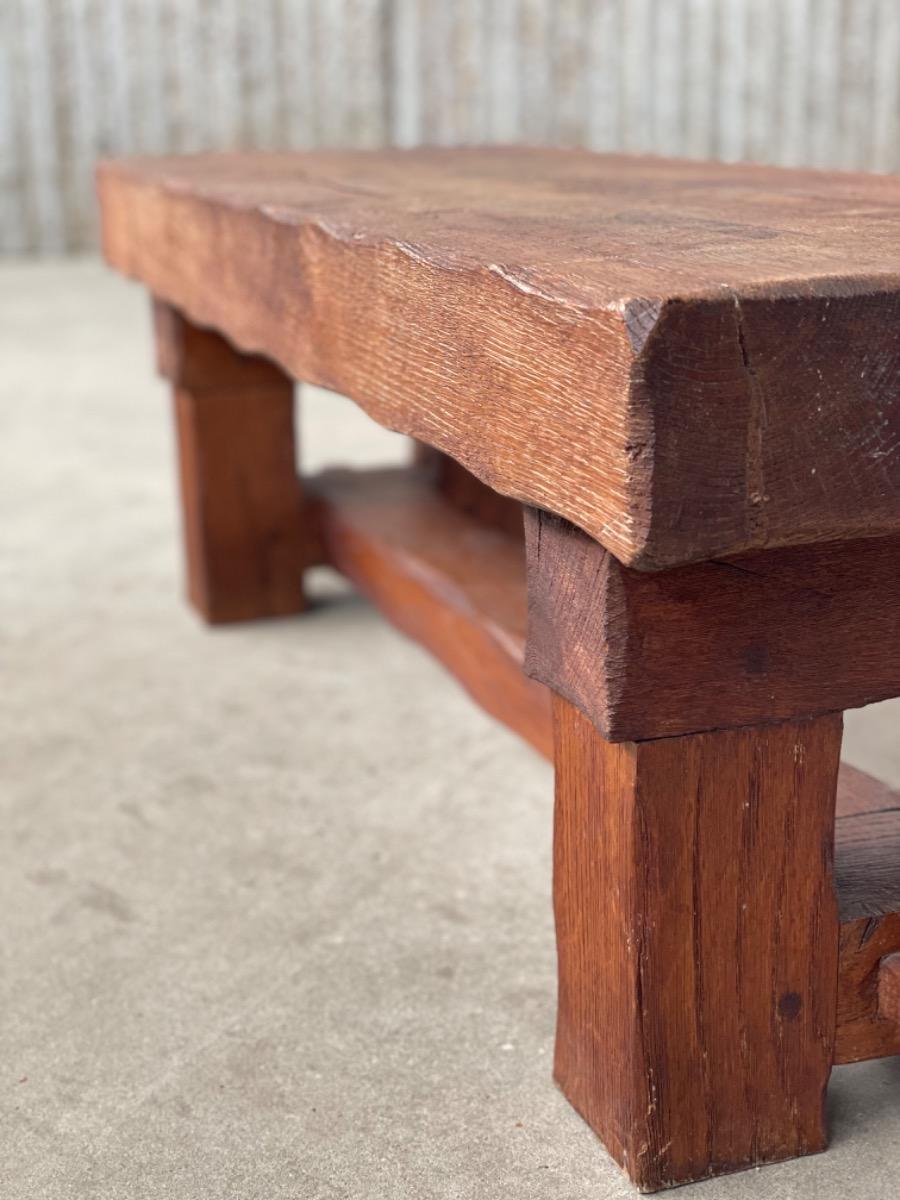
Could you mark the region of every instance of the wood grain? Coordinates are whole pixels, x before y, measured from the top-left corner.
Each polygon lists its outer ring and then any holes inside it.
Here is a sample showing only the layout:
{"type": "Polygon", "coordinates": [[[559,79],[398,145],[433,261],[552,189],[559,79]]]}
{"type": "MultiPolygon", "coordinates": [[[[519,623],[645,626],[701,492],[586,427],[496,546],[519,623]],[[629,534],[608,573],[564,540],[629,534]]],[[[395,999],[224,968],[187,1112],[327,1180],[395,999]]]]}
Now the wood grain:
{"type": "Polygon", "coordinates": [[[550,758],[552,746],[548,691],[522,674],[525,630],[524,559],[522,539],[493,528],[454,507],[436,491],[428,469],[399,469],[364,471],[329,470],[307,481],[306,487],[316,506],[315,514],[324,558],[349,578],[401,630],[425,646],[449,669],[480,705],[550,758]]]}
{"type": "Polygon", "coordinates": [[[557,779],[554,866],[554,891],[559,961],[559,1004],[556,1075],[561,1087],[638,1186],[648,1191],[825,1148],[823,1099],[833,1059],[838,935],[831,855],[841,719],[834,715],[809,721],[636,744],[609,744],[572,705],[558,697],[554,703],[557,779]]]}
{"type": "MultiPolygon", "coordinates": [[[[523,544],[524,536],[522,506],[518,502],[491,489],[449,456],[422,443],[415,443],[413,460],[421,472],[425,473],[436,491],[455,508],[475,518],[481,523],[502,530],[523,544]]],[[[524,576],[518,580],[518,587],[524,587],[524,576]]]]}
{"type": "Polygon", "coordinates": [[[880,1016],[900,1027],[900,954],[894,954],[882,960],[879,972],[879,1012],[880,1016]]]}
{"type": "Polygon", "coordinates": [[[628,569],[570,522],[530,509],[526,513],[529,607],[526,671],[572,701],[612,740],[637,740],[787,719],[849,708],[900,695],[900,536],[777,549],[650,574],[628,569]]]}
{"type": "Polygon", "coordinates": [[[834,1060],[840,1064],[900,1053],[900,1026],[879,1014],[879,968],[884,957],[900,952],[900,793],[871,777],[844,764],[838,794],[835,866],[841,923],[838,1025],[834,1060]]]}
{"type": "Polygon", "coordinates": [[[107,259],[201,322],[227,333],[240,347],[272,356],[291,374],[348,393],[381,422],[444,450],[496,490],[565,516],[630,565],[653,570],[764,547],[900,531],[900,409],[891,401],[900,383],[900,253],[896,230],[900,180],[537,150],[469,150],[133,159],[100,168],[99,184],[107,259]]]}
{"type": "Polygon", "coordinates": [[[297,613],[305,608],[301,573],[310,559],[309,528],[304,519],[302,490],[296,472],[293,383],[277,366],[260,357],[239,353],[220,335],[196,327],[175,310],[161,302],[154,306],[159,371],[173,382],[178,445],[188,597],[206,621],[215,624],[297,613]]]}

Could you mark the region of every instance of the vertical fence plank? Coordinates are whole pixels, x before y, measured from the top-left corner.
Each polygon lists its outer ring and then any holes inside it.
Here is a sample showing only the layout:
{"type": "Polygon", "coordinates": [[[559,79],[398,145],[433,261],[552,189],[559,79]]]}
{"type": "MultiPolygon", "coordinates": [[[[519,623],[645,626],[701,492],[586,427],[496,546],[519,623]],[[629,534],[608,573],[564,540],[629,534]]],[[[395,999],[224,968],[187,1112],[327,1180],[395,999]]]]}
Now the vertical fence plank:
{"type": "Polygon", "coordinates": [[[343,102],[346,108],[345,136],[347,144],[357,147],[375,147],[389,141],[384,67],[387,56],[385,41],[386,26],[383,0],[346,0],[345,44],[346,48],[346,93],[343,102]]]}
{"type": "MultiPolygon", "coordinates": [[[[170,104],[177,114],[177,145],[179,152],[194,152],[215,148],[217,141],[214,124],[211,83],[213,67],[202,6],[196,2],[185,4],[170,0],[169,33],[166,55],[169,66],[168,86],[172,88],[170,104]]],[[[241,62],[241,73],[246,71],[250,53],[245,49],[241,62]]],[[[244,140],[253,140],[251,134],[244,140]]]]}
{"type": "Polygon", "coordinates": [[[134,116],[134,134],[133,145],[136,152],[149,154],[162,153],[169,147],[168,110],[164,88],[164,58],[169,48],[164,38],[161,5],[146,3],[138,6],[132,17],[135,44],[140,52],[134,55],[130,65],[131,103],[134,116]]]}
{"type": "Polygon", "coordinates": [[[781,132],[778,161],[785,165],[795,165],[803,161],[807,142],[808,117],[809,113],[810,13],[806,0],[794,0],[781,8],[782,23],[781,32],[785,53],[780,80],[783,99],[780,121],[781,132]]]}
{"type": "Polygon", "coordinates": [[[585,105],[585,72],[586,58],[583,32],[585,25],[585,7],[580,0],[558,0],[552,8],[551,41],[551,94],[553,99],[551,137],[554,142],[564,145],[576,145],[586,142],[587,128],[585,105]]]}
{"type": "Polygon", "coordinates": [[[244,5],[240,8],[238,47],[241,53],[244,119],[243,124],[245,145],[261,149],[273,149],[277,139],[278,75],[276,67],[275,5],[244,5]]]}
{"type": "MultiPolygon", "coordinates": [[[[66,21],[66,0],[49,0],[50,46],[50,60],[54,87],[49,101],[53,107],[53,117],[56,134],[56,171],[61,219],[61,249],[65,249],[73,240],[75,216],[79,202],[77,178],[74,173],[72,106],[66,102],[73,92],[72,66],[69,30],[66,21]]],[[[0,27],[0,58],[3,53],[3,31],[0,27]]],[[[4,88],[3,71],[0,65],[0,89],[4,88]]]]}
{"type": "Polygon", "coordinates": [[[420,0],[419,21],[423,93],[425,98],[423,113],[423,137],[425,141],[439,145],[449,145],[461,140],[456,127],[457,109],[455,46],[456,36],[455,5],[449,5],[443,0],[420,0]]]}
{"type": "Polygon", "coordinates": [[[685,104],[685,148],[688,156],[698,158],[712,157],[714,151],[714,142],[716,98],[711,82],[711,74],[714,78],[716,58],[716,20],[717,6],[714,0],[689,0],[686,13],[687,46],[685,68],[687,82],[685,104]]]}
{"type": "Polygon", "coordinates": [[[521,0],[519,29],[520,43],[519,103],[520,119],[520,137],[527,142],[543,142],[550,139],[551,124],[550,17],[552,5],[550,0],[521,0]]]}
{"type": "Polygon", "coordinates": [[[135,134],[129,78],[133,69],[132,65],[143,51],[136,38],[131,44],[128,37],[127,0],[106,0],[100,10],[103,16],[98,43],[102,51],[103,114],[106,132],[107,145],[112,153],[125,153],[135,142],[135,134]]]}
{"type": "Polygon", "coordinates": [[[485,132],[486,140],[496,143],[508,143],[516,141],[519,126],[518,51],[517,25],[519,14],[518,0],[495,0],[487,5],[485,19],[485,51],[486,97],[485,132]]]}
{"type": "Polygon", "coordinates": [[[622,10],[625,0],[606,0],[606,2],[588,6],[588,17],[584,32],[585,46],[585,65],[586,141],[589,146],[598,150],[617,150],[621,144],[620,78],[619,31],[623,17],[622,10]]]}
{"type": "Polygon", "coordinates": [[[758,162],[771,162],[774,157],[773,132],[776,128],[778,107],[777,98],[781,44],[778,36],[777,7],[782,0],[744,0],[747,16],[746,76],[744,133],[746,158],[758,162]]]}
{"type": "Polygon", "coordinates": [[[899,161],[898,152],[898,105],[900,101],[900,11],[895,0],[878,0],[875,23],[876,41],[872,74],[873,90],[872,143],[869,165],[878,170],[896,170],[899,161]]]}
{"type": "Polygon", "coordinates": [[[96,224],[93,199],[93,168],[95,159],[104,153],[99,115],[100,101],[97,85],[96,49],[91,37],[95,9],[92,0],[66,0],[69,33],[68,50],[73,90],[69,105],[70,119],[72,123],[72,178],[78,199],[76,211],[72,215],[71,226],[74,230],[70,246],[83,247],[94,237],[96,224]]]}
{"type": "Polygon", "coordinates": [[[869,159],[871,127],[871,104],[870,85],[872,64],[874,23],[874,5],[871,0],[844,0],[842,13],[841,118],[839,129],[838,165],[845,168],[863,167],[869,159]]]}
{"type": "Polygon", "coordinates": [[[50,25],[46,0],[20,0],[21,51],[19,78],[23,83],[21,127],[26,179],[25,196],[31,219],[33,245],[53,253],[65,248],[57,152],[57,134],[52,93],[53,74],[50,53],[50,25]]]}
{"type": "Polygon", "coordinates": [[[317,119],[317,139],[320,143],[343,147],[350,143],[349,98],[351,94],[348,66],[348,34],[349,0],[316,0],[314,7],[315,24],[314,77],[316,81],[315,107],[317,119]]]}
{"type": "Polygon", "coordinates": [[[313,144],[315,131],[315,98],[312,63],[313,49],[312,13],[310,0],[280,0],[280,18],[279,23],[281,34],[278,67],[281,84],[281,121],[286,143],[290,147],[303,148],[313,144]]]}
{"type": "Polygon", "coordinates": [[[208,98],[210,143],[220,149],[230,149],[239,146],[241,138],[241,100],[236,73],[233,66],[238,28],[238,0],[200,0],[198,13],[207,47],[208,64],[206,92],[208,98]]]}
{"type": "Polygon", "coordinates": [[[840,0],[818,0],[815,19],[809,32],[809,124],[804,149],[804,157],[811,165],[822,167],[833,165],[835,160],[833,141],[838,119],[840,96],[840,48],[841,14],[840,0]]]}
{"type": "Polygon", "coordinates": [[[23,205],[24,193],[21,156],[18,151],[15,113],[16,91],[14,84],[14,37],[17,31],[14,27],[12,5],[2,5],[0,9],[0,236],[4,240],[0,249],[12,254],[23,253],[28,248],[23,205]]]}
{"type": "Polygon", "coordinates": [[[668,0],[657,5],[653,42],[653,75],[651,91],[652,109],[652,147],[657,152],[672,156],[685,154],[684,121],[684,49],[683,42],[685,34],[684,7],[680,0],[668,0]]]}
{"type": "Polygon", "coordinates": [[[3,0],[0,9],[0,253],[87,247],[95,237],[92,175],[95,158],[103,154],[238,147],[548,141],[671,154],[900,170],[900,9],[895,0],[452,0],[146,0],[3,0]]]}
{"type": "Polygon", "coordinates": [[[720,15],[717,64],[718,68],[718,94],[721,102],[717,107],[716,154],[725,161],[737,161],[746,155],[746,116],[745,99],[748,83],[749,14],[746,0],[722,0],[720,15]]]}
{"type": "Polygon", "coordinates": [[[653,110],[653,50],[655,18],[657,5],[656,0],[631,0],[626,9],[627,18],[621,28],[622,43],[620,50],[622,61],[622,105],[624,116],[623,143],[625,149],[635,152],[650,152],[654,149],[653,110]]]}
{"type": "Polygon", "coordinates": [[[390,76],[385,82],[390,113],[389,140],[402,147],[416,146],[423,141],[423,121],[420,10],[418,0],[394,0],[386,4],[385,13],[388,62],[390,76]]]}

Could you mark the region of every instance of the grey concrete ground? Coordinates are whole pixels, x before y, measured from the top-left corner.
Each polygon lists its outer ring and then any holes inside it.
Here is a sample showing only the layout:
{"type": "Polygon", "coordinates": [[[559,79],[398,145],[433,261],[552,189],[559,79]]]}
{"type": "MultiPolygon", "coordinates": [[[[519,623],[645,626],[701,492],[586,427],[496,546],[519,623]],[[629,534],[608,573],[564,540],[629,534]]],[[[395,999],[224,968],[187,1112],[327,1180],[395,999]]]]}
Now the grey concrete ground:
{"type": "MultiPolygon", "coordinates": [[[[366,1197],[610,1200],[635,1194],[549,1080],[554,1012],[554,957],[550,899],[551,771],[543,761],[479,712],[436,665],[323,573],[314,586],[333,601],[302,619],[209,632],[180,603],[171,435],[164,389],[153,378],[143,296],[91,262],[0,267],[0,664],[0,1099],[0,1197],[5,1199],[264,1200],[366,1197]]],[[[713,1200],[897,1196],[900,1186],[900,1059],[837,1070],[830,1098],[834,1142],[828,1154],[685,1189],[678,1195],[713,1200]]],[[[398,457],[403,448],[338,398],[317,395],[307,404],[309,461],[398,457]]],[[[899,709],[887,706],[849,717],[846,757],[900,784],[899,709]]]]}

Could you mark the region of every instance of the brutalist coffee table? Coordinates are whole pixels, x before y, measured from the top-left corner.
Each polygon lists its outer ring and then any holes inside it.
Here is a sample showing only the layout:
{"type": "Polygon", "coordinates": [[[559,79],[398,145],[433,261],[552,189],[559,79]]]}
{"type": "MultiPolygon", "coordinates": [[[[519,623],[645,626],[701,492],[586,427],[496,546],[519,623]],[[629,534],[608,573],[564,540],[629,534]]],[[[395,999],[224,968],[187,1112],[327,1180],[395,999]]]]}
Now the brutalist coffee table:
{"type": "Polygon", "coordinates": [[[843,709],[900,694],[900,180],[537,150],[483,150],[206,156],[108,163],[99,173],[106,258],[154,294],[160,366],[175,388],[190,599],[212,623],[303,611],[303,569],[329,561],[443,661],[481,704],[556,761],[555,898],[559,963],[557,1082],[639,1187],[649,1190],[823,1149],[825,1090],[833,1064],[900,1053],[900,882],[900,796],[839,763],[843,709]],[[417,440],[409,468],[296,477],[292,379],[311,381],[350,395],[378,421],[417,440]]]}

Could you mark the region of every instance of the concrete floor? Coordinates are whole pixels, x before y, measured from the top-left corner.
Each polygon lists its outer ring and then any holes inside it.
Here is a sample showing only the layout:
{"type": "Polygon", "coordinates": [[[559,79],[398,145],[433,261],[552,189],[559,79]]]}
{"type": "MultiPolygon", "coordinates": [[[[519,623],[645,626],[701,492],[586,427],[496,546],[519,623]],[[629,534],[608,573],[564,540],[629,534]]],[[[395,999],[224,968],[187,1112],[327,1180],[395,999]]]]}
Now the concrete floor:
{"type": "MultiPolygon", "coordinates": [[[[91,262],[0,267],[2,522],[0,529],[0,822],[0,1011],[0,1196],[7,1200],[214,1200],[365,1197],[610,1200],[635,1194],[550,1081],[555,985],[550,897],[551,770],[537,756],[479,712],[437,666],[323,572],[313,584],[331,602],[302,619],[208,632],[180,603],[171,435],[164,389],[153,377],[144,296],[91,262]]],[[[833,1142],[828,1154],[683,1189],[678,1195],[713,1200],[897,1196],[900,1189],[900,1059],[836,1070],[830,1096],[833,1142]]],[[[398,458],[405,448],[340,400],[319,394],[308,398],[308,463],[398,458]]],[[[846,758],[900,784],[900,708],[884,706],[848,716],[846,758]]]]}

